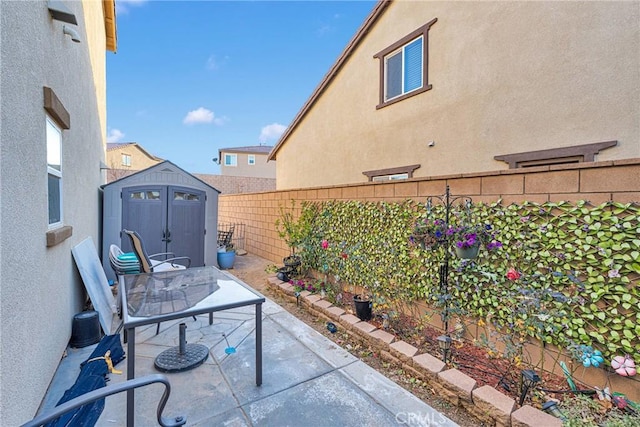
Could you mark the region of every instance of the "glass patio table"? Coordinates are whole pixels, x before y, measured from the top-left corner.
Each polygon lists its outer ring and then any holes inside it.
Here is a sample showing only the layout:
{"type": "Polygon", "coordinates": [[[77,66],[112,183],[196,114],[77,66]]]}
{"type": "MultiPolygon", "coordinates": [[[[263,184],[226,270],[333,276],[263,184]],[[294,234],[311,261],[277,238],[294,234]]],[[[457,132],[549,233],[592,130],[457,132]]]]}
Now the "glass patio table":
{"type": "MultiPolygon", "coordinates": [[[[209,324],[213,324],[213,312],[246,306],[255,305],[256,361],[256,386],[262,385],[262,305],[265,301],[264,297],[231,275],[212,266],[205,266],[180,270],[119,276],[123,323],[123,327],[127,341],[127,379],[135,379],[135,327],[208,313],[209,313],[209,324]]],[[[134,427],[134,390],[127,390],[127,427],[134,427]]]]}

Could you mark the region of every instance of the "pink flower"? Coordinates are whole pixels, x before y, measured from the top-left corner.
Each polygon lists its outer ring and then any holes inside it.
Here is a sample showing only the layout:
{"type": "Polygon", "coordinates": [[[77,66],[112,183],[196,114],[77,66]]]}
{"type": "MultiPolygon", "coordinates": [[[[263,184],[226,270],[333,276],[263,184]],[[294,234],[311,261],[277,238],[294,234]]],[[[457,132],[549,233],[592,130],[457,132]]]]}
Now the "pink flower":
{"type": "Polygon", "coordinates": [[[509,268],[509,269],[507,272],[506,276],[509,280],[514,281],[520,278],[520,273],[516,270],[513,268],[509,268]]]}
{"type": "Polygon", "coordinates": [[[322,240],[321,245],[322,249],[327,249],[329,245],[328,241],[326,240],[322,240]]]}

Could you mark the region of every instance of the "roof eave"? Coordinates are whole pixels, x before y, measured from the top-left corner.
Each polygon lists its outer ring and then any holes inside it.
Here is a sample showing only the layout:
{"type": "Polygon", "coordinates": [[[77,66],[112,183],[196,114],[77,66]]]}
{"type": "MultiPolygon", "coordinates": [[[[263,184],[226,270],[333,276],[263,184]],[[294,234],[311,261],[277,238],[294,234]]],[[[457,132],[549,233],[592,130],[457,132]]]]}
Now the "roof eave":
{"type": "Polygon", "coordinates": [[[321,94],[345,63],[348,58],[371,28],[393,0],[380,0],[372,10],[349,43],[347,45],[341,54],[300,110],[299,111],[269,154],[267,160],[276,160],[277,153],[288,137],[317,100],[321,94]]]}
{"type": "Polygon", "coordinates": [[[106,40],[106,48],[107,50],[115,53],[117,49],[117,34],[116,23],[115,0],[103,0],[103,7],[105,28],[106,40]]]}

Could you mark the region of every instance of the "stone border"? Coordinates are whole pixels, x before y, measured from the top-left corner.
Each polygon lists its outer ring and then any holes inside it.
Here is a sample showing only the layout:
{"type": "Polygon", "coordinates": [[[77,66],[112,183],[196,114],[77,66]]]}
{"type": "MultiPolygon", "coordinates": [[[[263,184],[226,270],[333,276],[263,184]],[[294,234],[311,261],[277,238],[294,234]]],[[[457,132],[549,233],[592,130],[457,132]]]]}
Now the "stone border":
{"type": "Polygon", "coordinates": [[[457,369],[446,369],[445,362],[427,353],[419,353],[418,349],[405,341],[397,341],[395,336],[364,321],[323,299],[318,295],[303,290],[296,298],[293,285],[287,282],[282,282],[274,276],[268,278],[269,286],[289,298],[305,306],[312,314],[339,324],[351,335],[361,341],[365,341],[377,349],[385,360],[400,364],[413,375],[428,383],[442,397],[454,405],[462,407],[479,420],[493,426],[504,427],[562,427],[562,420],[527,404],[516,410],[516,400],[487,385],[478,388],[475,380],[457,369]]]}

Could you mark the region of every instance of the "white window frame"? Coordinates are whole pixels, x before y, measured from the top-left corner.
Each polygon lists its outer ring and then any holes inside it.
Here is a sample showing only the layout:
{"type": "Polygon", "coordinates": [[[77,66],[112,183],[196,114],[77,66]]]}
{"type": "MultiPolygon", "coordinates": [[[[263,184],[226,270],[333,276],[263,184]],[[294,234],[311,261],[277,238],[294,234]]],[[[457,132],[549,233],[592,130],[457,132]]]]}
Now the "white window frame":
{"type": "Polygon", "coordinates": [[[49,222],[48,229],[58,228],[63,225],[63,187],[62,164],[62,129],[52,118],[47,115],[45,124],[46,128],[47,165],[47,186],[48,208],[48,221],[50,221],[51,200],[49,198],[49,175],[58,179],[59,205],[59,221],[53,222],[49,222]],[[57,164],[58,168],[55,167],[57,164]]]}
{"type": "Polygon", "coordinates": [[[415,91],[422,89],[424,85],[423,70],[425,65],[424,56],[424,49],[422,49],[419,67],[420,83],[417,87],[407,90],[405,78],[408,62],[406,58],[406,50],[409,45],[411,45],[420,40],[424,44],[424,38],[422,35],[410,41],[398,49],[392,52],[384,57],[384,101],[387,102],[415,91]],[[400,92],[391,96],[388,95],[390,77],[388,69],[390,59],[399,56],[400,56],[401,65],[401,69],[399,77],[400,81],[398,83],[400,87],[400,92]]]}
{"type": "Polygon", "coordinates": [[[249,154],[248,157],[248,165],[255,165],[256,163],[256,156],[252,154],[249,154]]]}
{"type": "Polygon", "coordinates": [[[131,155],[123,153],[121,154],[122,158],[122,165],[124,166],[131,167],[131,155]]]}
{"type": "Polygon", "coordinates": [[[236,167],[237,165],[237,154],[229,153],[225,153],[224,156],[224,165],[230,167],[236,167]]]}

